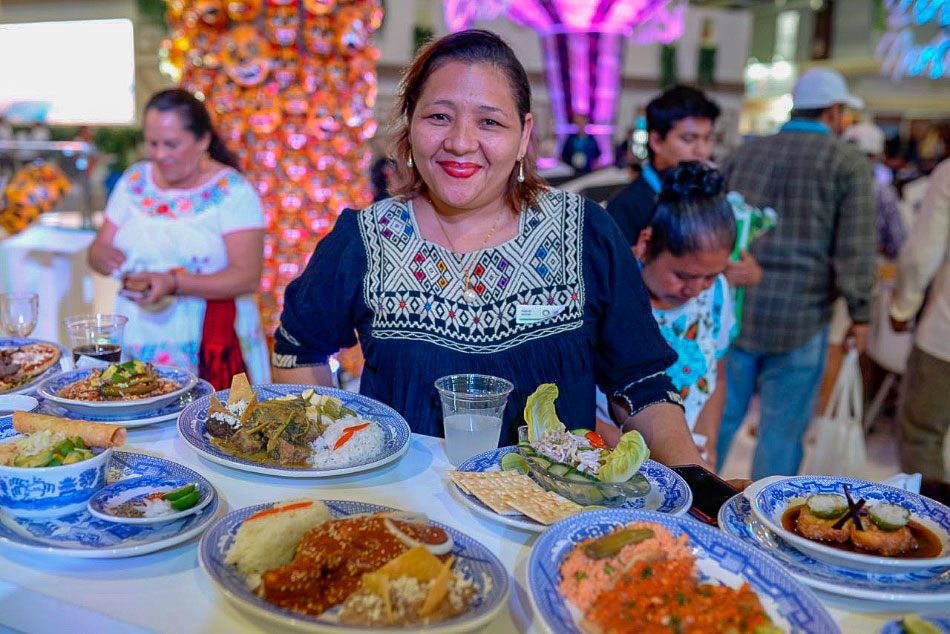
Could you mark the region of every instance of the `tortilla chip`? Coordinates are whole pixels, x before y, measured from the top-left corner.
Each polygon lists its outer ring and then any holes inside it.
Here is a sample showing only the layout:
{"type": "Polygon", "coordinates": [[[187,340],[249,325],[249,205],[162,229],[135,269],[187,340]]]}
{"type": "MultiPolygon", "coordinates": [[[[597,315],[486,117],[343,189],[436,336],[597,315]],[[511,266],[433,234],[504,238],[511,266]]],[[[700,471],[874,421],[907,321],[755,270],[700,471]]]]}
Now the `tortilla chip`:
{"type": "Polygon", "coordinates": [[[415,578],[421,582],[425,582],[435,579],[440,573],[443,567],[442,562],[423,545],[419,545],[412,548],[380,567],[376,572],[384,575],[390,579],[407,576],[415,578]]]}
{"type": "Polygon", "coordinates": [[[228,399],[228,406],[232,405],[243,400],[250,401],[254,394],[248,379],[246,373],[240,373],[233,377],[228,399]]]}
{"type": "Polygon", "coordinates": [[[449,585],[452,578],[452,574],[451,569],[454,557],[451,557],[445,561],[440,572],[431,585],[425,601],[419,611],[419,616],[422,617],[427,615],[436,610],[449,591],[449,585]]]}
{"type": "Polygon", "coordinates": [[[387,622],[392,622],[392,610],[389,587],[389,577],[383,573],[375,572],[364,573],[362,577],[362,587],[374,594],[382,598],[387,622]]]}
{"type": "Polygon", "coordinates": [[[248,400],[248,404],[240,418],[240,423],[242,428],[250,418],[255,409],[257,408],[258,402],[256,394],[252,394],[248,400]]]}
{"type": "Polygon", "coordinates": [[[229,416],[232,416],[231,412],[230,412],[225,405],[220,402],[213,393],[210,398],[210,401],[207,413],[209,417],[216,413],[225,414],[229,416]]]}

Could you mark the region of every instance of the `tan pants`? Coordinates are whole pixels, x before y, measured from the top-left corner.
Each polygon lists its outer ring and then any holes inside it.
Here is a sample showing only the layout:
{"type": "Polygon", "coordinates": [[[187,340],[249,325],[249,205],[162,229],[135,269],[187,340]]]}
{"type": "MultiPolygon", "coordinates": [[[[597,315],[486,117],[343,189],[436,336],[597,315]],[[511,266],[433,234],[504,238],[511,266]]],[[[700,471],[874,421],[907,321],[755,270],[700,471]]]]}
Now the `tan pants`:
{"type": "Polygon", "coordinates": [[[900,435],[900,458],[902,470],[909,473],[920,472],[924,479],[946,480],[943,453],[944,439],[950,426],[950,364],[926,353],[915,346],[910,354],[904,379],[904,396],[899,415],[900,435]]]}

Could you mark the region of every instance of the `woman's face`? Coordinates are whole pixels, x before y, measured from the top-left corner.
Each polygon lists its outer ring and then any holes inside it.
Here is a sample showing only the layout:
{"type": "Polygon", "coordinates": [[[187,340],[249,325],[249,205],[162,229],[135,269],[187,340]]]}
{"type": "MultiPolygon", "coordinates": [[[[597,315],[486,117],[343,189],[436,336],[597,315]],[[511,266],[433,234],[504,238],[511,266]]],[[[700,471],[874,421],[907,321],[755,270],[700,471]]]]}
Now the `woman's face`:
{"type": "Polygon", "coordinates": [[[477,210],[493,206],[502,198],[516,161],[526,153],[532,126],[531,114],[526,114],[524,127],[520,122],[511,85],[503,71],[493,65],[449,62],[432,73],[424,85],[410,124],[410,140],[413,160],[432,197],[455,209],[477,210]]]}
{"type": "Polygon", "coordinates": [[[199,174],[201,161],[210,144],[210,134],[199,138],[185,128],[179,115],[172,111],[164,112],[152,109],[146,113],[143,130],[147,156],[157,168],[166,183],[173,184],[185,182],[199,174]]]}
{"type": "Polygon", "coordinates": [[[679,307],[712,286],[718,276],[725,271],[731,252],[725,249],[717,249],[684,254],[678,257],[665,250],[645,263],[642,272],[643,279],[650,293],[653,307],[659,309],[666,309],[679,307]]]}

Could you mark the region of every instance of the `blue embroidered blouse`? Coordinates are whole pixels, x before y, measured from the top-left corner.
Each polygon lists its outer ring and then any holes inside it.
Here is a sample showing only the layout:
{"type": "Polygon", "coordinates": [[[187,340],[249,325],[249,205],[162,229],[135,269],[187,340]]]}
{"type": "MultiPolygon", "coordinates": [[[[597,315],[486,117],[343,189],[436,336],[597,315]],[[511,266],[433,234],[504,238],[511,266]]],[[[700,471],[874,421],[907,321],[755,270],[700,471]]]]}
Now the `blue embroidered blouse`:
{"type": "Polygon", "coordinates": [[[595,386],[625,400],[632,414],[656,402],[681,402],[664,371],[677,357],[661,336],[626,239],[603,208],[577,195],[551,189],[541,196],[537,205],[521,213],[519,234],[501,245],[464,255],[461,265],[449,250],[420,237],[410,201],[386,199],[358,212],[349,209],[340,216],[332,232],[319,243],[304,273],[288,286],[273,358],[276,367],[297,367],[327,363],[328,356],[359,341],[366,361],[359,391],[392,406],[405,417],[413,431],[442,437],[441,405],[433,383],[439,377],[456,373],[482,373],[508,378],[515,386],[505,411],[502,444],[515,443],[527,396],[542,383],[553,382],[559,386],[558,415],[569,428],[595,428],[595,386]],[[548,306],[550,315],[535,321],[517,315],[520,305],[548,306]],[[468,304],[462,298],[466,265],[480,302],[468,304]]]}

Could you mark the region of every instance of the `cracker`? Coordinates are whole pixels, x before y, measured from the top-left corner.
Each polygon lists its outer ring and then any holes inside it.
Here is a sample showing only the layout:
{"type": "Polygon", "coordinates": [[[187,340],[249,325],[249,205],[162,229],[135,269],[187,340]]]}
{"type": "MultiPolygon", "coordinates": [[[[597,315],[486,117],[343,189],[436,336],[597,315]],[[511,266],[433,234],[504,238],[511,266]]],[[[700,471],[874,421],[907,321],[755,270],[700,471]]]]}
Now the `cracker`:
{"type": "Polygon", "coordinates": [[[506,472],[512,474],[502,477],[494,477],[470,479],[466,484],[471,493],[496,513],[504,515],[514,515],[520,513],[509,503],[512,501],[532,499],[544,495],[544,490],[528,476],[513,472],[506,472]]]}
{"type": "Polygon", "coordinates": [[[508,479],[519,474],[513,471],[499,471],[477,472],[455,471],[449,471],[450,478],[459,488],[467,494],[472,495],[470,488],[468,483],[472,482],[495,481],[501,479],[508,479]]]}
{"type": "Polygon", "coordinates": [[[546,525],[549,525],[566,517],[581,511],[583,507],[553,492],[546,491],[543,496],[509,500],[508,505],[534,520],[546,525]]]}

